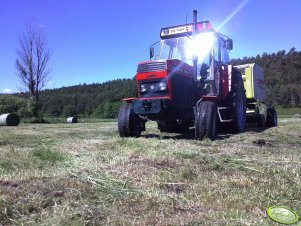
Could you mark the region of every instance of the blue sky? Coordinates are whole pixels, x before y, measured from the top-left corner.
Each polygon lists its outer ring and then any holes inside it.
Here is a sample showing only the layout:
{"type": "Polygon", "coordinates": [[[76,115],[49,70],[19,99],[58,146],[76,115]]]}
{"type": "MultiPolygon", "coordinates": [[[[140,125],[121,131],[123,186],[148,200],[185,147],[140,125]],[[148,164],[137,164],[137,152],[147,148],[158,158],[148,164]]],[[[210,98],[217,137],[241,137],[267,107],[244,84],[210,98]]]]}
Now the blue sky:
{"type": "Polygon", "coordinates": [[[47,38],[49,47],[52,52],[52,57],[49,65],[52,69],[51,78],[46,88],[55,88],[86,83],[98,83],[119,78],[130,78],[134,76],[138,62],[147,60],[149,56],[149,46],[159,40],[160,27],[182,24],[192,21],[192,13],[194,9],[198,10],[199,20],[210,20],[214,28],[220,27],[219,31],[231,37],[234,41],[234,49],[230,54],[232,58],[241,58],[245,56],[255,56],[264,52],[271,53],[284,49],[288,51],[292,46],[301,51],[301,31],[300,27],[301,15],[301,0],[295,0],[203,0],[150,0],[146,1],[140,0],[112,0],[108,1],[92,0],[0,0],[0,93],[11,91],[17,92],[22,86],[16,74],[15,65],[18,36],[24,29],[26,24],[34,24],[42,28],[47,38]]]}

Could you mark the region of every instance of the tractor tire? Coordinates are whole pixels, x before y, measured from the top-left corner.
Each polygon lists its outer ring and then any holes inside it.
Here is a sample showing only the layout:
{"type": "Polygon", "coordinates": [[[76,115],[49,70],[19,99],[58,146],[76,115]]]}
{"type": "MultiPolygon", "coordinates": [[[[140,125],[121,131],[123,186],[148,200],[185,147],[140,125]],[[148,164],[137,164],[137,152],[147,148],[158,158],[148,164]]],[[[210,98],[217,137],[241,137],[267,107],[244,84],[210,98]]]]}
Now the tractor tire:
{"type": "Polygon", "coordinates": [[[239,132],[243,132],[245,131],[246,121],[246,96],[244,86],[242,80],[239,80],[236,85],[234,90],[233,97],[233,113],[234,119],[233,126],[234,132],[239,133],[239,132]]]}
{"type": "Polygon", "coordinates": [[[205,137],[207,137],[211,139],[211,140],[215,140],[217,136],[217,106],[215,102],[206,101],[202,101],[204,102],[201,102],[198,110],[197,120],[195,120],[195,138],[201,140],[205,137]]]}
{"type": "Polygon", "coordinates": [[[197,114],[195,114],[195,118],[194,122],[195,128],[195,139],[200,139],[199,134],[199,115],[197,114]]]}
{"type": "Polygon", "coordinates": [[[118,116],[118,130],[120,137],[137,137],[137,138],[141,136],[141,132],[143,128],[142,129],[141,123],[142,123],[139,117],[139,115],[135,114],[132,108],[132,106],[131,104],[127,104],[122,106],[121,105],[118,116]]]}
{"type": "Polygon", "coordinates": [[[278,121],[277,112],[273,109],[268,109],[267,117],[265,125],[267,127],[276,127],[278,125],[278,121]]]}

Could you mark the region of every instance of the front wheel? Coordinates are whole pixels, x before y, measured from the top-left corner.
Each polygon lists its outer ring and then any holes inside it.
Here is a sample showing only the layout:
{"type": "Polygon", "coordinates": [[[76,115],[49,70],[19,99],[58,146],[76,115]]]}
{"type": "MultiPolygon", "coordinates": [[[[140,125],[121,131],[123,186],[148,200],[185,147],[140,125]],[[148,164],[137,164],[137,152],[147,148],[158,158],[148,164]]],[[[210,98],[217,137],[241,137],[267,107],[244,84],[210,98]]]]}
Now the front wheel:
{"type": "Polygon", "coordinates": [[[121,105],[118,116],[118,130],[120,137],[139,137],[141,136],[141,132],[143,128],[142,126],[142,122],[138,115],[134,113],[133,109],[131,104],[127,104],[122,106],[121,105]]]}
{"type": "Polygon", "coordinates": [[[196,117],[195,124],[195,138],[197,139],[201,139],[201,140],[205,137],[207,137],[211,139],[211,140],[215,140],[217,135],[217,106],[215,102],[206,101],[202,101],[199,106],[198,113],[196,117]]]}

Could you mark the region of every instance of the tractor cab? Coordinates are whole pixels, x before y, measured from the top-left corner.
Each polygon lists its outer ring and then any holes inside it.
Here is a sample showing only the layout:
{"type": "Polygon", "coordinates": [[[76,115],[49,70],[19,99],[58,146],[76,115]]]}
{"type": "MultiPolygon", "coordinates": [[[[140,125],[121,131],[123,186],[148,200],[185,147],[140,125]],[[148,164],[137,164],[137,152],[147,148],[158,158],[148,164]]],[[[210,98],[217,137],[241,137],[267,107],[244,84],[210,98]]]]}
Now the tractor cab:
{"type": "Polygon", "coordinates": [[[189,24],[172,27],[162,28],[160,34],[161,39],[158,53],[155,57],[154,47],[151,45],[150,52],[150,58],[161,61],[164,60],[180,60],[182,64],[186,64],[192,67],[194,66],[194,61],[196,61],[196,71],[197,73],[195,77],[196,82],[204,81],[206,88],[207,86],[208,95],[219,95],[220,66],[228,64],[230,60],[229,55],[229,50],[232,50],[233,46],[233,41],[226,36],[223,35],[214,31],[209,21],[197,22],[197,32],[193,35],[193,24],[189,24]]]}

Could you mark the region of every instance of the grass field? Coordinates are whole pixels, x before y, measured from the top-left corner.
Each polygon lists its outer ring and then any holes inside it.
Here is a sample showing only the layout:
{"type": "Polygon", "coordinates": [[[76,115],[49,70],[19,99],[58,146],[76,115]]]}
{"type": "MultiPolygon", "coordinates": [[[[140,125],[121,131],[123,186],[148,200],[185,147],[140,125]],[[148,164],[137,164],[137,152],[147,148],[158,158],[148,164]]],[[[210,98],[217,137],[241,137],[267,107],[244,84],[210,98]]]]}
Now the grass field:
{"type": "Polygon", "coordinates": [[[147,125],[147,131],[139,139],[129,138],[123,139],[118,136],[116,122],[65,124],[21,124],[17,127],[0,127],[0,225],[211,225],[278,225],[265,216],[267,207],[274,205],[287,205],[301,215],[301,119],[281,119],[278,127],[261,130],[250,128],[243,134],[222,134],[213,142],[209,140],[195,141],[192,134],[185,136],[177,134],[159,133],[154,122],[147,125]]]}

